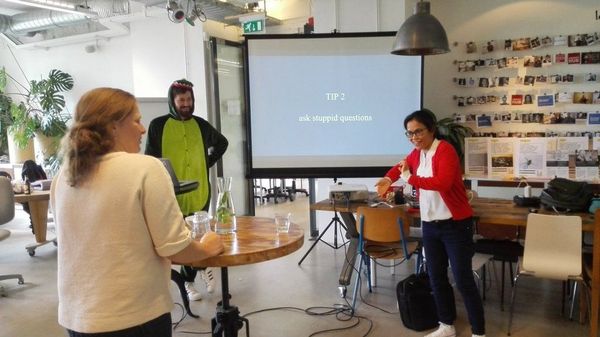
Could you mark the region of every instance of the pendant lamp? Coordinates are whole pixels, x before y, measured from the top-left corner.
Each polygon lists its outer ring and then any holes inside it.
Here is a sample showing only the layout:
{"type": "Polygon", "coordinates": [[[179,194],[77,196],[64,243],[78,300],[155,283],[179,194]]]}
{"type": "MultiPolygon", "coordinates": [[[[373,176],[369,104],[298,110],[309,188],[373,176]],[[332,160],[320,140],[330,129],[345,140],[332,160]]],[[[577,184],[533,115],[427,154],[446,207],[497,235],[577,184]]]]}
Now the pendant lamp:
{"type": "Polygon", "coordinates": [[[426,1],[421,1],[416,4],[415,13],[404,22],[397,33],[392,52],[392,54],[401,55],[433,55],[446,53],[450,51],[446,33],[442,25],[434,16],[430,14],[430,2],[426,1]]]}

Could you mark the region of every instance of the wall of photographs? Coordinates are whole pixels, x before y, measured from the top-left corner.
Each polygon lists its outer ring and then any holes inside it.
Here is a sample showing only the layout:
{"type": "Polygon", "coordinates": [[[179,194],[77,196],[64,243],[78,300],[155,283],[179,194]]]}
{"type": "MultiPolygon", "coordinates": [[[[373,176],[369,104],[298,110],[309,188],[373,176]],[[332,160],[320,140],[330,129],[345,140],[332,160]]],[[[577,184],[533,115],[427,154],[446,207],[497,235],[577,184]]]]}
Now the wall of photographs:
{"type": "Polygon", "coordinates": [[[595,182],[599,182],[600,115],[600,32],[565,35],[525,37],[500,40],[456,42],[453,49],[463,49],[458,55],[465,58],[453,60],[456,75],[452,79],[455,91],[452,95],[455,110],[454,117],[457,122],[465,124],[475,129],[475,137],[466,141],[465,170],[469,177],[493,178],[520,177],[550,178],[555,176],[595,182]]]}

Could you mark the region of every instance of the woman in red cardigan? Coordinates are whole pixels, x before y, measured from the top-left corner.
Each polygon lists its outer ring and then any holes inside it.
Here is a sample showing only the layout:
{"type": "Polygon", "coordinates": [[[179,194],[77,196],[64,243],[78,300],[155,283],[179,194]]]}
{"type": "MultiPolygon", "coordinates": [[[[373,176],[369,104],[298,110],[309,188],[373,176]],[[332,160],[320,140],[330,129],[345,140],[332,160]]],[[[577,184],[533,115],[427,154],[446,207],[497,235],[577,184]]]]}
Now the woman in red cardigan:
{"type": "Polygon", "coordinates": [[[436,116],[429,110],[423,109],[413,112],[404,119],[405,134],[416,147],[407,157],[391,169],[387,173],[376,185],[379,194],[383,195],[394,181],[400,178],[418,190],[423,237],[427,269],[437,308],[440,324],[438,329],[425,337],[456,337],[454,324],[456,313],[453,291],[447,275],[449,261],[456,285],[463,298],[472,330],[472,337],[485,336],[485,323],[482,302],[472,272],[471,260],[474,253],[473,242],[473,227],[472,212],[462,180],[461,167],[458,156],[452,145],[446,141],[437,139],[436,116]]]}

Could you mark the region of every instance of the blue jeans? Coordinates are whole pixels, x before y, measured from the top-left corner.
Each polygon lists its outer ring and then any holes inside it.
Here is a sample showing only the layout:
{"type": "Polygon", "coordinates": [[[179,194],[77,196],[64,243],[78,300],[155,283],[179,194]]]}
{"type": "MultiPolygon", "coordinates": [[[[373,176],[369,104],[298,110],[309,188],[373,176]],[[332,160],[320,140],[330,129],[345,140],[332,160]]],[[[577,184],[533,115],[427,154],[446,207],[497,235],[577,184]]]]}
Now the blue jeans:
{"type": "Polygon", "coordinates": [[[171,337],[172,333],[171,318],[170,313],[166,313],[158,317],[140,325],[117,331],[97,333],[81,333],[66,329],[67,330],[69,337],[171,337]]]}
{"type": "Polygon", "coordinates": [[[473,334],[481,335],[485,334],[485,325],[483,305],[472,272],[472,259],[474,252],[473,237],[473,222],[471,217],[463,220],[455,221],[451,219],[435,222],[429,222],[423,221],[422,227],[423,231],[423,241],[425,252],[427,268],[440,322],[452,325],[456,318],[456,310],[452,288],[448,279],[448,261],[450,261],[451,268],[456,285],[462,296],[471,326],[473,334]]]}

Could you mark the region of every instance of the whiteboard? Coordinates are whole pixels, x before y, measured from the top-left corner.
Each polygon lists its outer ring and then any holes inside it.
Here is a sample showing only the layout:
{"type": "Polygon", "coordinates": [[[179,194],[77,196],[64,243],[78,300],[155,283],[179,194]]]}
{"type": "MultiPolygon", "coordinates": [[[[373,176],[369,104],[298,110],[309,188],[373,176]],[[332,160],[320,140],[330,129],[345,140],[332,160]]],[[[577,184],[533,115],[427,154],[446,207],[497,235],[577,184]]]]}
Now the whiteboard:
{"type": "MultiPolygon", "coordinates": [[[[158,97],[154,98],[143,97],[141,98],[137,98],[139,109],[142,116],[142,124],[147,130],[151,121],[155,118],[164,115],[168,114],[169,110],[168,105],[168,98],[165,97],[163,98],[158,97]]],[[[146,145],[146,140],[147,136],[145,133],[142,137],[142,140],[140,153],[144,153],[146,145]]]]}

